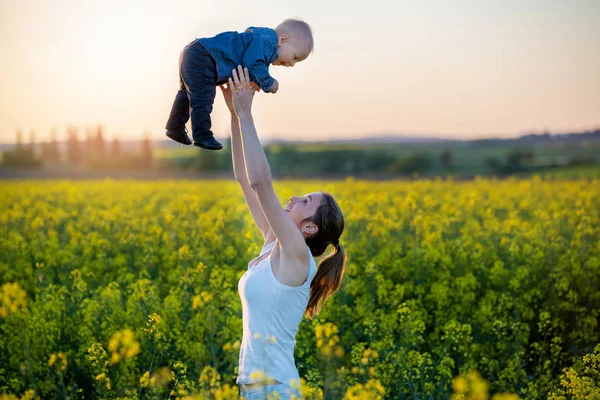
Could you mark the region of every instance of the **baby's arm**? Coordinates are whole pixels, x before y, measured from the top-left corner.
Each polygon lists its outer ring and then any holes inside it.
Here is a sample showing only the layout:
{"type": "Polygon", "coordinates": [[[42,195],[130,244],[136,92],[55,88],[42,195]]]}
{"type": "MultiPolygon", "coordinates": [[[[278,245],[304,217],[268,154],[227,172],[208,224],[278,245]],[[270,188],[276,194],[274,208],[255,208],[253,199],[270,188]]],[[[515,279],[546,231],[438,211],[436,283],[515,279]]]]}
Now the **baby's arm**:
{"type": "Polygon", "coordinates": [[[278,89],[278,82],[270,76],[268,66],[269,68],[269,59],[267,59],[267,54],[272,54],[274,50],[271,43],[266,38],[259,37],[255,38],[247,49],[242,59],[242,65],[248,68],[251,80],[257,84],[263,92],[268,92],[275,93],[278,89]]]}
{"type": "Polygon", "coordinates": [[[278,91],[279,85],[278,81],[277,80],[273,78],[273,82],[274,81],[269,90],[270,93],[276,93],[278,91]]]}

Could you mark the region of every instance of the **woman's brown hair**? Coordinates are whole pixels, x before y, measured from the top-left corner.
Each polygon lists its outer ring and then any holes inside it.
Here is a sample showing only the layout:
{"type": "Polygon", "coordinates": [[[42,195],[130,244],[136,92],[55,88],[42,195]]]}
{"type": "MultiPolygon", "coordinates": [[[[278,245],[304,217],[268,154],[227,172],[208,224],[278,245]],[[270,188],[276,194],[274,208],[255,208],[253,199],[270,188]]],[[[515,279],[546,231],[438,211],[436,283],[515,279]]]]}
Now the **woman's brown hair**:
{"type": "Polygon", "coordinates": [[[311,284],[309,300],[305,314],[309,318],[314,318],[318,313],[325,300],[335,293],[341,285],[344,274],[347,257],[343,246],[339,243],[339,239],[344,229],[344,216],[339,206],[333,197],[327,193],[322,193],[323,200],[313,216],[306,220],[312,222],[319,228],[315,235],[306,238],[306,243],[310,249],[312,255],[316,257],[321,256],[329,245],[334,245],[334,251],[322,260],[319,264],[317,272],[311,284]]]}

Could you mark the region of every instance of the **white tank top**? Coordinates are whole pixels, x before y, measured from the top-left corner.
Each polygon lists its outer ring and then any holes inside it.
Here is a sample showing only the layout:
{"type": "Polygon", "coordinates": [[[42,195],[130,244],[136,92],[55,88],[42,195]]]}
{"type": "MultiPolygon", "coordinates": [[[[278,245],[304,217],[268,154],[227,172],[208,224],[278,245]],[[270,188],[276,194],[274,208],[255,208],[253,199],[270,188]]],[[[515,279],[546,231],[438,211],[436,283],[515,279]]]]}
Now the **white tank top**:
{"type": "MultiPolygon", "coordinates": [[[[309,263],[308,278],[301,286],[293,287],[285,285],[276,278],[272,270],[269,256],[252,267],[248,263],[248,270],[243,274],[238,283],[238,291],[241,299],[243,312],[243,336],[240,351],[237,383],[250,384],[272,379],[290,386],[292,380],[299,382],[299,375],[294,362],[294,351],[296,334],[309,300],[311,282],[316,274],[317,267],[308,247],[309,263]]],[[[276,242],[274,241],[263,246],[259,257],[272,250],[276,242]]]]}

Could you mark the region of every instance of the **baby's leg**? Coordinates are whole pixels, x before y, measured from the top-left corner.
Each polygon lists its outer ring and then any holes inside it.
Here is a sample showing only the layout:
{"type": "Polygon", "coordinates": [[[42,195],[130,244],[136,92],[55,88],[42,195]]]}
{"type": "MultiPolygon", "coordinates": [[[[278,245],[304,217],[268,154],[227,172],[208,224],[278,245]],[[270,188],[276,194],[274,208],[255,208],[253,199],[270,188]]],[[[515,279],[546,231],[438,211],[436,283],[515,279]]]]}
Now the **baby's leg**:
{"type": "Polygon", "coordinates": [[[194,145],[213,150],[218,150],[222,148],[221,144],[215,140],[211,127],[211,120],[210,115],[212,111],[216,92],[217,71],[213,61],[209,54],[198,44],[190,47],[184,56],[182,64],[182,75],[189,99],[190,103],[192,126],[192,132],[194,145]]]}
{"type": "Polygon", "coordinates": [[[166,125],[166,129],[172,131],[184,131],[186,123],[189,119],[189,108],[190,104],[187,92],[184,87],[178,91],[172,106],[172,108],[166,125]]]}
{"type": "Polygon", "coordinates": [[[210,116],[213,108],[213,105],[216,94],[216,87],[214,83],[210,84],[197,84],[193,87],[189,87],[188,94],[190,100],[190,104],[192,124],[192,133],[194,141],[207,139],[213,137],[213,133],[211,130],[212,125],[210,116]]]}
{"type": "Polygon", "coordinates": [[[185,126],[190,117],[189,112],[190,106],[189,99],[183,79],[181,69],[183,56],[189,45],[181,52],[179,63],[180,89],[175,97],[169,117],[165,127],[167,131],[166,135],[170,138],[180,143],[188,145],[192,143],[186,132],[185,126]]]}

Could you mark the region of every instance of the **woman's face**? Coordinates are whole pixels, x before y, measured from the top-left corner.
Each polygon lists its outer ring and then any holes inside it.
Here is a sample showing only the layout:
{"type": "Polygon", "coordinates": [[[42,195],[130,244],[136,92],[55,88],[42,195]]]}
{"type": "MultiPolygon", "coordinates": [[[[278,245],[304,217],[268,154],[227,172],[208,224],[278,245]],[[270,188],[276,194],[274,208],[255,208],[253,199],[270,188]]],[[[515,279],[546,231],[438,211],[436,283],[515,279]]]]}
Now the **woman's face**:
{"type": "MultiPolygon", "coordinates": [[[[318,192],[313,192],[300,197],[292,196],[289,201],[284,207],[290,217],[301,230],[306,227],[302,227],[302,221],[313,216],[320,205],[323,198],[322,194],[318,192]]],[[[305,222],[305,225],[310,224],[315,225],[309,222],[305,222]]]]}

